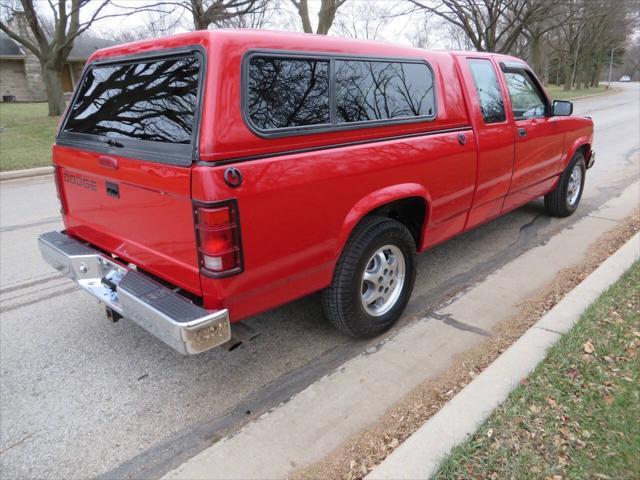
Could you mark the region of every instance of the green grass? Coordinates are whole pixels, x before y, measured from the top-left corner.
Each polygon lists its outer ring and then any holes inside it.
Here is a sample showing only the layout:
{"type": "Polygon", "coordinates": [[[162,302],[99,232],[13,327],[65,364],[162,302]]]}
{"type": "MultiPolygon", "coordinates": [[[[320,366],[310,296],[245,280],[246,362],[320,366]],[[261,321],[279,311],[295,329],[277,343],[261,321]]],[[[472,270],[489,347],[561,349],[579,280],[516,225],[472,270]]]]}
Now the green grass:
{"type": "Polygon", "coordinates": [[[48,117],[47,103],[0,103],[0,170],[2,171],[51,165],[51,147],[54,141],[55,130],[59,117],[48,117]]]}
{"type": "Polygon", "coordinates": [[[640,479],[640,355],[640,262],[638,262],[584,313],[578,324],[551,349],[547,358],[509,397],[468,441],[458,446],[444,462],[435,478],[440,479],[480,478],[485,479],[640,479]]]}
{"type": "Polygon", "coordinates": [[[602,85],[598,87],[591,87],[583,89],[577,90],[564,91],[562,86],[560,86],[549,84],[545,88],[551,97],[556,100],[570,100],[577,97],[587,96],[602,93],[606,91],[606,85],[602,85]]]}

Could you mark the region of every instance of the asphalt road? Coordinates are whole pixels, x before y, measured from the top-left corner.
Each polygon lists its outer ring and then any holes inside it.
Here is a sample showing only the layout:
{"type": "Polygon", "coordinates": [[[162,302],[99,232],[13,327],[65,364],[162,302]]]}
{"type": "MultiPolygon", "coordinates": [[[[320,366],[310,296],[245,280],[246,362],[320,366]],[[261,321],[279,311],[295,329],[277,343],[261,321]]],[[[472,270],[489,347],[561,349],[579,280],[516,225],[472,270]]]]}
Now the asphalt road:
{"type": "MultiPolygon", "coordinates": [[[[113,325],[106,321],[103,308],[68,281],[60,278],[40,259],[35,240],[40,233],[60,228],[57,200],[51,178],[2,182],[0,189],[0,463],[2,478],[82,478],[99,476],[110,478],[158,476],[209,445],[215,439],[282,401],[372,344],[348,340],[332,330],[323,319],[317,294],[248,320],[262,335],[231,352],[218,349],[193,357],[180,356],[126,319],[113,325]]],[[[588,174],[585,192],[579,211],[571,219],[549,219],[539,200],[421,255],[419,262],[419,274],[406,318],[430,310],[525,251],[542,242],[607,201],[640,176],[640,84],[616,84],[619,93],[576,101],[575,114],[592,115],[596,124],[597,164],[588,174]]]]}

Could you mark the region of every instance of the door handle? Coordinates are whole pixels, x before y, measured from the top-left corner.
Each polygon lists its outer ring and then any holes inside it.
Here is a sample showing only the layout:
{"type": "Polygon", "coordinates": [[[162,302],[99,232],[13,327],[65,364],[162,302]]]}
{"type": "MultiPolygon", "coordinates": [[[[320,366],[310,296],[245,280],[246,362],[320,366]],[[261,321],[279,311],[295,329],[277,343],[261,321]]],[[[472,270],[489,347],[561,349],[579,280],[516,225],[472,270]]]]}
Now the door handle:
{"type": "Polygon", "coordinates": [[[116,170],[118,167],[118,159],[113,157],[107,156],[99,156],[98,161],[99,165],[106,168],[116,170]]]}
{"type": "Polygon", "coordinates": [[[525,137],[527,135],[526,130],[524,127],[519,127],[518,129],[518,133],[520,137],[525,137]]]}

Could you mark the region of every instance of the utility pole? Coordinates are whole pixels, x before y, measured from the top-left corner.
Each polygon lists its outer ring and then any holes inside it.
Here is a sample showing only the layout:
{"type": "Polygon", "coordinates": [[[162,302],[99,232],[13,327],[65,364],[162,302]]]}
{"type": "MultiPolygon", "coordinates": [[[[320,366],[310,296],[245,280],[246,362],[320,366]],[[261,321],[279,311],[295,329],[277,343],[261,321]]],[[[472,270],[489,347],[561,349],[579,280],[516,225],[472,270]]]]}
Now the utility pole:
{"type": "Polygon", "coordinates": [[[625,44],[621,44],[611,49],[610,62],[608,78],[608,82],[607,89],[611,88],[610,87],[612,75],[612,68],[613,64],[614,52],[618,49],[625,46],[625,44]]]}
{"type": "Polygon", "coordinates": [[[582,28],[583,24],[580,24],[580,25],[577,38],[577,44],[574,61],[572,73],[571,82],[570,88],[573,88],[575,82],[578,59],[579,49],[580,51],[581,40],[582,28]]]}

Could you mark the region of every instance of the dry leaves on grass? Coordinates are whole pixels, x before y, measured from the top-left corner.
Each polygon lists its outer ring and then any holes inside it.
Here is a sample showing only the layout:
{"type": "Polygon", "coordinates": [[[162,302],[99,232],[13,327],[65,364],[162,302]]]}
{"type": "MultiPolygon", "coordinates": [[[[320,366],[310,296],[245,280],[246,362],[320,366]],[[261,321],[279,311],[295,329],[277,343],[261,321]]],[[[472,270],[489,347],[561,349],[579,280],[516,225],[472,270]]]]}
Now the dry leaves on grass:
{"type": "Polygon", "coordinates": [[[592,344],[591,340],[588,340],[584,343],[583,348],[584,352],[587,354],[593,354],[595,350],[593,343],[592,344]]]}

